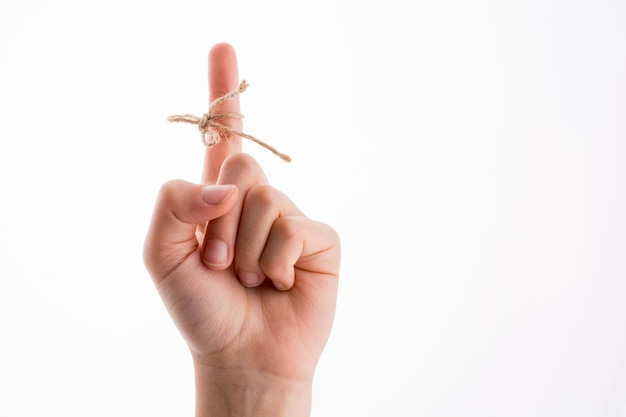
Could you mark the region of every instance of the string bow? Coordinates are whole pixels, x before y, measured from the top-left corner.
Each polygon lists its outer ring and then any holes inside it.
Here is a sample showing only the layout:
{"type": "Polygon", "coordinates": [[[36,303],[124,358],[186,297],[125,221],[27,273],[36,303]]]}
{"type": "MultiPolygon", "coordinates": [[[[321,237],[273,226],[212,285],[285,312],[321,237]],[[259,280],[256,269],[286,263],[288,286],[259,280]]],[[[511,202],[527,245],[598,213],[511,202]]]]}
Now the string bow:
{"type": "Polygon", "coordinates": [[[191,114],[173,115],[167,118],[169,122],[180,122],[198,125],[202,138],[203,143],[208,147],[212,147],[219,143],[224,136],[230,135],[242,137],[252,141],[267,149],[285,161],[290,162],[291,158],[287,155],[280,152],[268,144],[253,136],[231,128],[216,121],[217,120],[227,118],[242,119],[243,115],[236,113],[216,113],[216,108],[222,103],[235,97],[246,90],[249,85],[244,79],[237,88],[213,101],[210,105],[207,113],[200,117],[191,114]]]}

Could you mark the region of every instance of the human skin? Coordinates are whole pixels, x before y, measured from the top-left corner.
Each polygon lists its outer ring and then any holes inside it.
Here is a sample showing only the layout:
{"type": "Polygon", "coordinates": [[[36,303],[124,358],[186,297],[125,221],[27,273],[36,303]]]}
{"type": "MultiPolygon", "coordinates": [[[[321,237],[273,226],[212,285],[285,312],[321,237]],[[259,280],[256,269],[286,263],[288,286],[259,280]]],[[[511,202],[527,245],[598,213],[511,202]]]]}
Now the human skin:
{"type": "MultiPolygon", "coordinates": [[[[269,185],[261,167],[252,157],[241,152],[241,138],[228,137],[206,151],[201,184],[175,180],[162,185],[144,246],[144,262],[171,317],[189,346],[194,366],[197,417],[256,416],[310,416],[312,382],[316,366],[329,335],[334,317],[340,261],[340,247],[338,235],[329,225],[307,218],[286,195],[269,185]]],[[[231,45],[223,43],[214,46],[209,53],[209,96],[210,102],[235,88],[239,84],[236,54],[231,45]]],[[[239,98],[235,98],[220,104],[219,112],[239,113],[239,98]]],[[[237,130],[242,130],[241,119],[230,118],[219,121],[237,130]]]]}

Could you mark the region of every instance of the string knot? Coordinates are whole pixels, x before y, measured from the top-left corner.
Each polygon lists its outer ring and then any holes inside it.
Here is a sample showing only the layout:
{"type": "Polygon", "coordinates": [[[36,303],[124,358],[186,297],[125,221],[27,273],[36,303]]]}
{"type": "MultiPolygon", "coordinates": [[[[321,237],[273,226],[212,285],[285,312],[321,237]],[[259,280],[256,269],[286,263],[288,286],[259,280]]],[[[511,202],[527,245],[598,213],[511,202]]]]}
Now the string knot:
{"type": "Polygon", "coordinates": [[[208,147],[212,147],[218,143],[221,138],[219,132],[213,128],[212,123],[213,117],[210,113],[205,113],[198,121],[198,127],[201,133],[203,143],[208,147]]]}
{"type": "Polygon", "coordinates": [[[198,125],[199,129],[201,132],[207,129],[208,129],[208,123],[211,121],[212,117],[212,116],[208,114],[204,114],[200,119],[198,125]]]}
{"type": "Polygon", "coordinates": [[[213,147],[221,141],[223,136],[230,135],[238,136],[252,141],[269,150],[287,162],[292,161],[289,156],[279,152],[273,147],[249,134],[236,130],[215,121],[216,119],[227,118],[244,118],[240,113],[216,113],[215,110],[222,102],[229,100],[245,91],[249,85],[244,79],[237,88],[215,100],[210,104],[208,112],[200,117],[191,114],[175,115],[168,117],[168,121],[173,122],[181,122],[199,125],[198,128],[200,130],[203,143],[208,147],[213,147]]]}

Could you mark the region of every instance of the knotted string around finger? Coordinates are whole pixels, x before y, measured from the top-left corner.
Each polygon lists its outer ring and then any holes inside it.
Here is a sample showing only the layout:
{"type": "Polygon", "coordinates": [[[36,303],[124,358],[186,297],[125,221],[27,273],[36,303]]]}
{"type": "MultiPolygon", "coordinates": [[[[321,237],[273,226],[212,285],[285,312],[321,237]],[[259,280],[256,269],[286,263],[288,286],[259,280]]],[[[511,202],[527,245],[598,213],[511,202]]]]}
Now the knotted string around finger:
{"type": "Polygon", "coordinates": [[[241,137],[252,141],[267,149],[285,161],[290,162],[291,158],[287,155],[280,152],[270,145],[251,135],[238,131],[215,121],[219,119],[230,118],[240,119],[244,117],[238,113],[216,113],[215,110],[222,102],[229,100],[244,92],[249,85],[244,79],[237,88],[213,101],[210,105],[208,112],[201,117],[189,114],[175,115],[168,117],[168,121],[188,123],[197,125],[201,133],[203,143],[208,147],[212,147],[219,143],[225,135],[232,135],[241,137]]]}

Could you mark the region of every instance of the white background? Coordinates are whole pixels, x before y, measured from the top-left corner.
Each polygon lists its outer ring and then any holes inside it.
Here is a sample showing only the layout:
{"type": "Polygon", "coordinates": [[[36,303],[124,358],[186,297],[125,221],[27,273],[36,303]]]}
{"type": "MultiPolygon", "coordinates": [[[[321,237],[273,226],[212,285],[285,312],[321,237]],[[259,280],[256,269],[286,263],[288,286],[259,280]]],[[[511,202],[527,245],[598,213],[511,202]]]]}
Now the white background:
{"type": "Polygon", "coordinates": [[[142,265],[141,247],[158,186],[169,178],[199,180],[203,149],[194,126],[168,124],[164,119],[172,113],[203,113],[207,105],[207,52],[214,43],[228,40],[238,51],[241,76],[252,84],[241,100],[246,130],[294,157],[290,165],[250,143],[243,146],[263,164],[271,181],[312,217],[327,222],[340,232],[344,251],[337,319],[316,375],[313,416],[626,416],[626,4],[610,0],[450,1],[247,1],[2,2],[0,15],[0,416],[192,416],[193,386],[190,358],[142,265]]]}

